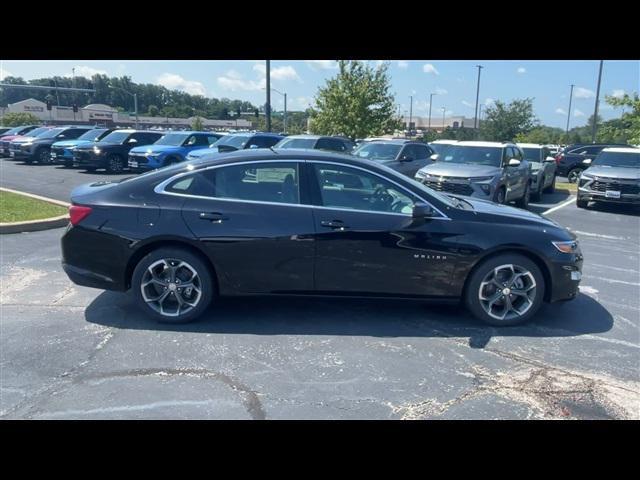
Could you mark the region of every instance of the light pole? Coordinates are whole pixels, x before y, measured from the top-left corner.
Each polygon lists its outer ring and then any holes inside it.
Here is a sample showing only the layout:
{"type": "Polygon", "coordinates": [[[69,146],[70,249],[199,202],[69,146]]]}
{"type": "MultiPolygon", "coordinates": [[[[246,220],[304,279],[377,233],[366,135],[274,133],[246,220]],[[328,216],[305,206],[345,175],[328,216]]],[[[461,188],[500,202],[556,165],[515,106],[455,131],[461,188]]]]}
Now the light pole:
{"type": "Polygon", "coordinates": [[[478,69],[477,88],[476,99],[476,103],[474,119],[474,129],[477,129],[478,122],[478,118],[479,94],[479,89],[480,81],[481,69],[484,67],[480,65],[475,65],[478,69]]]}
{"type": "Polygon", "coordinates": [[[570,93],[569,106],[567,114],[566,133],[566,137],[567,137],[566,141],[568,142],[568,135],[570,119],[572,100],[573,90],[575,85],[571,83],[570,88],[571,86],[570,93]]]}
{"type": "Polygon", "coordinates": [[[445,117],[446,107],[442,107],[443,117],[443,132],[445,128],[445,117]]]}
{"type": "Polygon", "coordinates": [[[409,134],[409,138],[411,138],[412,134],[412,129],[411,125],[412,121],[412,110],[413,96],[410,96],[410,104],[409,123],[408,128],[409,134]]]}
{"type": "Polygon", "coordinates": [[[603,60],[600,61],[598,80],[596,96],[595,103],[593,120],[592,131],[592,143],[595,143],[595,140],[597,128],[597,119],[599,102],[599,98],[601,83],[602,72],[603,66],[603,60]]]}
{"type": "Polygon", "coordinates": [[[270,78],[270,60],[266,60],[266,103],[265,107],[266,111],[266,128],[268,132],[271,132],[271,98],[270,93],[271,95],[270,78]]]}
{"type": "MultiPolygon", "coordinates": [[[[74,89],[75,87],[75,67],[73,67],[72,70],[72,85],[74,89]]],[[[74,106],[73,111],[74,118],[74,122],[76,121],[76,117],[75,106],[74,106]]],[[[75,105],[77,100],[75,92],[74,92],[73,96],[74,100],[74,104],[75,105]]]]}
{"type": "Polygon", "coordinates": [[[437,93],[430,93],[429,110],[428,125],[428,129],[430,132],[431,128],[431,117],[432,103],[432,99],[434,95],[437,95],[437,93]]]}
{"type": "Polygon", "coordinates": [[[276,92],[284,97],[284,109],[283,128],[285,135],[287,131],[287,93],[285,92],[286,93],[281,92],[274,88],[271,88],[271,90],[276,92]]]}

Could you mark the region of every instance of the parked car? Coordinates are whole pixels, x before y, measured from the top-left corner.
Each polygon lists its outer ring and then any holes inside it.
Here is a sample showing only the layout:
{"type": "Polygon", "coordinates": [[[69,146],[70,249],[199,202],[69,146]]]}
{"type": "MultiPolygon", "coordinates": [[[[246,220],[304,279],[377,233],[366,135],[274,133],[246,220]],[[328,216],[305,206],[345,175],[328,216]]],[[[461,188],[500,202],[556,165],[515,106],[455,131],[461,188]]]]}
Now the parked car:
{"type": "Polygon", "coordinates": [[[355,144],[348,139],[342,137],[338,137],[314,135],[291,135],[278,142],[273,148],[278,149],[315,149],[333,151],[347,153],[354,149],[355,144]]]}
{"type": "Polygon", "coordinates": [[[23,160],[28,164],[35,162],[42,164],[49,164],[51,161],[51,146],[58,141],[76,139],[93,127],[84,126],[64,126],[52,128],[29,141],[20,143],[19,149],[12,150],[14,158],[23,160]]]}
{"type": "Polygon", "coordinates": [[[10,130],[11,130],[11,127],[0,127],[0,137],[4,134],[10,130]]]}
{"type": "Polygon", "coordinates": [[[625,146],[627,145],[607,144],[595,144],[576,144],[568,146],[560,153],[556,157],[557,171],[557,175],[566,176],[570,183],[575,183],[578,179],[582,171],[587,168],[587,164],[583,163],[586,160],[593,160],[603,149],[608,147],[625,146]]]}
{"type": "Polygon", "coordinates": [[[420,168],[421,168],[434,162],[430,158],[434,153],[432,149],[425,143],[403,139],[393,139],[389,140],[381,140],[368,142],[361,145],[352,152],[353,156],[382,164],[412,178],[420,168]]]}
{"type": "Polygon", "coordinates": [[[141,146],[132,148],[129,152],[128,163],[130,170],[135,171],[145,171],[160,168],[175,163],[184,161],[189,152],[206,147],[208,147],[218,141],[224,135],[218,133],[199,131],[181,131],[177,132],[168,132],[152,145],[141,146]]]}
{"type": "Polygon", "coordinates": [[[590,201],[613,203],[622,203],[640,205],[640,149],[631,147],[610,147],[602,150],[590,164],[588,168],[582,171],[579,180],[576,202],[578,208],[587,208],[590,201]]]}
{"type": "Polygon", "coordinates": [[[524,158],[531,166],[531,198],[536,201],[540,200],[543,192],[552,193],[555,191],[556,166],[555,159],[548,147],[539,144],[525,143],[519,143],[518,145],[523,152],[524,158]]]}
{"type": "Polygon", "coordinates": [[[55,127],[47,126],[43,126],[45,127],[40,127],[33,130],[26,135],[17,137],[10,141],[9,146],[9,157],[12,159],[24,159],[25,157],[24,152],[23,154],[22,146],[26,144],[30,144],[38,138],[45,135],[49,135],[50,131],[55,127]]]}
{"type": "Polygon", "coordinates": [[[244,133],[234,133],[225,136],[213,144],[209,148],[194,150],[187,155],[187,160],[204,159],[209,158],[218,154],[237,150],[261,148],[269,148],[274,146],[285,137],[271,133],[265,132],[248,132],[244,133]]]}
{"type": "Polygon", "coordinates": [[[514,201],[519,208],[528,208],[530,193],[530,166],[519,147],[515,143],[503,142],[461,141],[450,146],[444,155],[438,158],[436,162],[419,170],[415,176],[416,180],[435,190],[489,200],[502,204],[514,201]]]}
{"type": "Polygon", "coordinates": [[[457,140],[438,140],[428,143],[428,144],[435,153],[437,157],[433,157],[433,159],[437,160],[437,158],[444,155],[450,146],[457,143],[457,140]]]}
{"type": "Polygon", "coordinates": [[[11,141],[15,140],[22,136],[25,136],[31,132],[38,128],[38,126],[32,125],[24,126],[15,127],[5,132],[4,134],[0,135],[0,157],[9,157],[9,149],[11,141]]]}
{"type": "Polygon", "coordinates": [[[59,141],[52,144],[50,149],[51,163],[61,164],[68,168],[73,167],[73,149],[80,145],[88,145],[99,141],[114,130],[113,128],[93,128],[88,130],[76,139],[59,141]]]}
{"type": "Polygon", "coordinates": [[[93,171],[97,169],[104,169],[110,173],[120,173],[128,168],[127,161],[129,151],[136,146],[141,145],[150,145],[154,143],[163,136],[163,132],[129,129],[120,129],[112,132],[106,136],[100,141],[93,144],[79,146],[73,149],[73,154],[74,160],[73,165],[84,168],[89,171],[93,171]]]}

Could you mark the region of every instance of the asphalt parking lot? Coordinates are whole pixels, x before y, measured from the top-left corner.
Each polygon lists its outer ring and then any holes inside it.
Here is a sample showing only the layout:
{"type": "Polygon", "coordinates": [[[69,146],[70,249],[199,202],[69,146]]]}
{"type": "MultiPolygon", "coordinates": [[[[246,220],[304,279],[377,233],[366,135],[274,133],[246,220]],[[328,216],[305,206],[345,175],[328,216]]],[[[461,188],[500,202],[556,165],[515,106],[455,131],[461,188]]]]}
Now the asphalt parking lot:
{"type": "MultiPolygon", "coordinates": [[[[409,301],[281,298],[221,299],[200,322],[177,327],[157,324],[136,309],[127,295],[74,286],[61,269],[59,239],[65,229],[0,236],[0,317],[0,418],[64,419],[151,418],[228,419],[609,419],[640,418],[640,218],[638,210],[607,207],[579,210],[566,192],[549,195],[530,207],[577,232],[585,255],[581,294],[572,302],[544,306],[533,324],[500,329],[482,325],[459,307],[437,307],[409,301]]],[[[115,176],[1,160],[0,186],[31,192],[67,201],[72,188],[82,183],[115,176]]]]}

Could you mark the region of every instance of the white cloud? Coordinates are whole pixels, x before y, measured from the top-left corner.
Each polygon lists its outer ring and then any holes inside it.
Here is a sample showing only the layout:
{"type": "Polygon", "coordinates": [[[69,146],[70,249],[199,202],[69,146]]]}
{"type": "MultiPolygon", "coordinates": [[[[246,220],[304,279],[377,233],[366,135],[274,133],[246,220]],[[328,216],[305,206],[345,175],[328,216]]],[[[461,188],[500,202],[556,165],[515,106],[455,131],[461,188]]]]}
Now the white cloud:
{"type": "Polygon", "coordinates": [[[476,106],[470,102],[463,100],[461,103],[465,106],[472,108],[476,106]]]}
{"type": "Polygon", "coordinates": [[[14,75],[9,71],[1,67],[0,68],[0,80],[4,80],[4,78],[9,77],[14,75]]]}
{"type": "Polygon", "coordinates": [[[314,70],[318,70],[337,69],[338,67],[336,60],[308,60],[306,62],[308,66],[314,70]]]}
{"type": "Polygon", "coordinates": [[[495,101],[493,98],[486,98],[484,105],[487,106],[489,106],[496,102],[495,101]]]}
{"type": "MultiPolygon", "coordinates": [[[[88,66],[75,66],[75,75],[81,77],[91,78],[92,76],[97,74],[102,75],[108,75],[108,71],[93,68],[88,66]]],[[[73,72],[63,75],[66,77],[72,78],[73,72]]]]}
{"type": "MultiPolygon", "coordinates": [[[[270,73],[272,79],[279,80],[295,80],[299,82],[303,82],[299,76],[294,67],[287,65],[288,66],[283,66],[272,68],[270,73]]],[[[266,76],[266,66],[263,62],[254,64],[253,70],[258,72],[261,76],[266,76]]]]}
{"type": "Polygon", "coordinates": [[[409,67],[409,63],[406,61],[398,61],[397,66],[401,69],[406,69],[409,67]]]}
{"type": "Polygon", "coordinates": [[[253,91],[257,91],[266,88],[266,78],[263,78],[257,81],[253,80],[245,80],[241,74],[234,70],[228,70],[225,75],[217,78],[218,85],[224,89],[234,91],[240,90],[253,91]]]}
{"type": "Polygon", "coordinates": [[[585,113],[584,113],[578,109],[577,108],[574,112],[573,116],[576,117],[582,117],[586,116],[585,113]]]}
{"type": "Polygon", "coordinates": [[[176,74],[168,73],[164,73],[155,80],[157,84],[172,90],[180,90],[192,95],[199,95],[206,96],[206,90],[204,86],[201,82],[188,80],[176,74]]]}
{"type": "Polygon", "coordinates": [[[435,91],[436,94],[441,95],[445,95],[449,92],[447,90],[439,87],[437,87],[435,91]]]}
{"type": "Polygon", "coordinates": [[[428,64],[423,65],[423,72],[428,74],[432,74],[439,75],[439,73],[437,69],[432,64],[426,63],[428,64]]]}
{"type": "Polygon", "coordinates": [[[312,107],[315,102],[313,97],[307,96],[300,96],[291,99],[288,103],[288,110],[292,111],[296,111],[305,110],[311,106],[312,107]]]}
{"type": "Polygon", "coordinates": [[[616,98],[620,98],[624,97],[625,93],[626,93],[624,89],[614,89],[611,95],[616,98]]]}
{"type": "Polygon", "coordinates": [[[581,87],[576,87],[574,90],[574,97],[577,98],[594,98],[596,94],[592,91],[588,89],[581,87]]]}
{"type": "Polygon", "coordinates": [[[522,67],[520,67],[517,69],[517,73],[519,74],[523,74],[526,73],[526,68],[522,67]]]}
{"type": "Polygon", "coordinates": [[[556,108],[555,113],[563,115],[566,115],[567,113],[564,109],[560,108],[556,108]]]}

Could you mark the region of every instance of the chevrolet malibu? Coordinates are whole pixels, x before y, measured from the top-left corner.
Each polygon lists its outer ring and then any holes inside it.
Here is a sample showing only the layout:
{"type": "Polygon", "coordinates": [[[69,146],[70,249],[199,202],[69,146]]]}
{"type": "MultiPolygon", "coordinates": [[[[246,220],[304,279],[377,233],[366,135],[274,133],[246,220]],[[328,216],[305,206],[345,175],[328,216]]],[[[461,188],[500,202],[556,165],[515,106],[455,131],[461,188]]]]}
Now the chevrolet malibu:
{"type": "Polygon", "coordinates": [[[463,302],[475,316],[492,325],[514,325],[531,319],[543,303],[574,299],[577,295],[583,258],[574,234],[552,221],[527,211],[479,199],[439,193],[383,165],[342,154],[312,150],[283,150],[255,149],[222,154],[211,160],[188,161],[118,181],[103,181],[78,187],[72,192],[69,225],[61,241],[63,268],[72,281],[79,285],[131,293],[142,309],[161,322],[187,322],[200,316],[221,295],[323,295],[373,297],[394,297],[440,302],[463,302]]]}

